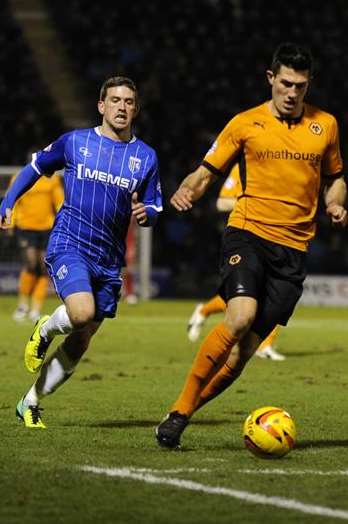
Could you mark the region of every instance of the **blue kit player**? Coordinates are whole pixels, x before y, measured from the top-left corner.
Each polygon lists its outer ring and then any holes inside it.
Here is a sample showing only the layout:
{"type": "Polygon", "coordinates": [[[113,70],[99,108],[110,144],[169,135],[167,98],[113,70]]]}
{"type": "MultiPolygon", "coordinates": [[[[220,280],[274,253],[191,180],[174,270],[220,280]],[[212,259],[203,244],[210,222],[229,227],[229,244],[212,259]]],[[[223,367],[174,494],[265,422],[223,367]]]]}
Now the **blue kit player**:
{"type": "Polygon", "coordinates": [[[18,403],[16,413],[28,428],[46,428],[41,418],[39,405],[42,398],[54,391],[70,377],[104,318],[115,316],[121,285],[120,272],[124,264],[126,235],[131,216],[135,218],[140,226],[153,226],[162,207],[161,193],[156,154],[154,150],[132,134],[132,123],[139,109],[137,88],[131,79],[123,77],[110,77],[101,88],[98,107],[103,122],[99,127],[72,131],[63,135],[43,150],[33,155],[32,162],[23,168],[6,195],[0,208],[0,227],[5,228],[9,226],[13,207],[17,199],[33,185],[43,174],[48,175],[64,168],[64,187],[65,201],[56,217],[47,248],[46,265],[57,293],[63,302],[50,316],[44,316],[38,321],[25,349],[25,363],[28,370],[33,373],[40,372],[36,382],[18,403]],[[46,352],[54,337],[59,334],[67,336],[49,358],[45,361],[46,352]]]}

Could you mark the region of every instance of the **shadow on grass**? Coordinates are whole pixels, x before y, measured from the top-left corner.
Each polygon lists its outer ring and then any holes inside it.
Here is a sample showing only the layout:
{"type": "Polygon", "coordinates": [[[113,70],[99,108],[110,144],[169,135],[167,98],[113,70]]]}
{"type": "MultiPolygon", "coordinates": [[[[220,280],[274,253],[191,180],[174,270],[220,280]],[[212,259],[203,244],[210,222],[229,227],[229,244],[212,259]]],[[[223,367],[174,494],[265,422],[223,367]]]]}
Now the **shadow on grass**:
{"type": "Polygon", "coordinates": [[[323,440],[325,439],[321,440],[301,441],[296,444],[296,449],[299,450],[306,450],[309,448],[323,448],[342,447],[347,448],[348,446],[348,439],[344,440],[323,440]]]}
{"type": "Polygon", "coordinates": [[[304,351],[300,351],[282,352],[282,353],[286,358],[299,357],[303,357],[324,356],[330,354],[337,353],[341,353],[345,351],[345,349],[341,347],[333,347],[328,349],[322,350],[304,351]]]}
{"type": "MultiPolygon", "coordinates": [[[[75,426],[83,427],[102,428],[128,428],[137,427],[141,428],[154,427],[158,425],[161,419],[156,420],[113,420],[103,421],[92,423],[66,423],[63,425],[68,427],[75,426]]],[[[231,421],[228,419],[222,419],[220,420],[210,420],[192,421],[189,425],[206,426],[211,426],[230,425],[231,421]]]]}

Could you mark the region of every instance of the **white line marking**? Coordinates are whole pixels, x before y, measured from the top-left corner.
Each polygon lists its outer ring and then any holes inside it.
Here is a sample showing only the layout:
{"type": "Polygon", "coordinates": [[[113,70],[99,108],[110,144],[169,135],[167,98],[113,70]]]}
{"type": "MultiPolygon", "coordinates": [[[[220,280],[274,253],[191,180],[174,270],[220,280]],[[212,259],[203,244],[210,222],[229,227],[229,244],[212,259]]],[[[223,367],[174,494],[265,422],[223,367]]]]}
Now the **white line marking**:
{"type": "Polygon", "coordinates": [[[271,497],[260,494],[216,486],[217,487],[202,484],[193,481],[174,478],[162,477],[158,477],[148,473],[137,472],[137,468],[105,468],[85,465],[79,467],[82,471],[114,477],[125,478],[142,481],[149,484],[156,484],[173,486],[182,489],[216,495],[223,495],[248,502],[257,504],[268,505],[291,510],[295,510],[304,513],[343,519],[348,521],[348,511],[330,508],[322,506],[307,504],[291,499],[275,496],[271,497]]]}
{"type": "Polygon", "coordinates": [[[138,473],[189,473],[193,472],[204,473],[210,472],[212,470],[205,468],[183,468],[163,469],[141,468],[136,468],[130,467],[129,469],[130,471],[134,471],[138,473]]]}
{"type": "Polygon", "coordinates": [[[239,469],[238,472],[241,473],[257,475],[257,474],[272,475],[306,475],[329,476],[348,476],[348,470],[327,471],[313,470],[293,470],[271,469],[255,469],[257,470],[249,469],[239,469]]]}

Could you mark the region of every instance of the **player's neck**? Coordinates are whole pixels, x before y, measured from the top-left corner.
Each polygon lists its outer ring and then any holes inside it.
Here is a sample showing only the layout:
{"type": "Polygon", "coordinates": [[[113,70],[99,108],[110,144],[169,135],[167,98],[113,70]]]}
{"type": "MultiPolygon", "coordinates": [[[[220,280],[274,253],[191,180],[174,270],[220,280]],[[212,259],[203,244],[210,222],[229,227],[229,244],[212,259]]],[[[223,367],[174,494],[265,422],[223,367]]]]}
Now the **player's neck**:
{"type": "Polygon", "coordinates": [[[304,111],[304,104],[301,105],[293,114],[289,115],[283,115],[277,108],[273,101],[274,100],[271,100],[268,105],[271,112],[275,117],[285,120],[295,120],[299,118],[303,115],[304,111]]]}
{"type": "Polygon", "coordinates": [[[108,125],[106,123],[102,123],[99,127],[99,128],[101,135],[105,136],[113,140],[118,141],[127,142],[131,140],[132,136],[131,130],[129,129],[119,130],[112,128],[108,125]]]}

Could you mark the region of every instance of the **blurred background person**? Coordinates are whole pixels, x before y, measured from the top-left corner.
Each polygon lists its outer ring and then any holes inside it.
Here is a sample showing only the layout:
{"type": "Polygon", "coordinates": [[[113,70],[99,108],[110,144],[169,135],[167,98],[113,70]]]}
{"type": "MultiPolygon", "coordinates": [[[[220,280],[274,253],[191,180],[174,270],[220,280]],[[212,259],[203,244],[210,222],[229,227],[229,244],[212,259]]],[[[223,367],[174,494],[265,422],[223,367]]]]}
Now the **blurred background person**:
{"type": "Polygon", "coordinates": [[[138,304],[138,299],[135,282],[135,274],[137,267],[137,250],[138,252],[137,243],[137,223],[132,216],[127,234],[126,241],[126,247],[125,261],[126,265],[122,273],[123,282],[122,289],[122,297],[128,304],[133,305],[138,304]]]}
{"type": "MultiPolygon", "coordinates": [[[[12,223],[20,250],[23,264],[19,277],[18,288],[18,302],[12,318],[18,322],[28,319],[33,322],[37,321],[40,316],[41,309],[47,294],[49,282],[45,267],[44,260],[48,239],[56,214],[64,200],[64,193],[59,174],[55,174],[51,177],[41,177],[31,189],[19,199],[15,206],[12,223]]],[[[15,180],[16,174],[11,180],[10,185],[15,180]]]]}

